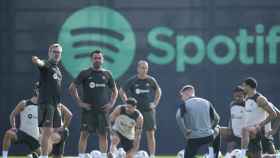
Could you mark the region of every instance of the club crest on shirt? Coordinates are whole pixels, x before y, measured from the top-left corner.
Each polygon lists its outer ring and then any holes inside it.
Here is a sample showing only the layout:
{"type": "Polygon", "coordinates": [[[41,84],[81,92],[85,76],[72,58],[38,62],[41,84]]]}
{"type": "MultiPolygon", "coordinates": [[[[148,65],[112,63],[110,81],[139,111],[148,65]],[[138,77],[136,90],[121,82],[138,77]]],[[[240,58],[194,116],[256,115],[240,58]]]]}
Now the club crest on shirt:
{"type": "Polygon", "coordinates": [[[28,114],[27,117],[30,119],[32,119],[32,114],[28,114]]]}
{"type": "Polygon", "coordinates": [[[95,88],[95,83],[94,82],[90,82],[89,85],[90,88],[95,88]]]}

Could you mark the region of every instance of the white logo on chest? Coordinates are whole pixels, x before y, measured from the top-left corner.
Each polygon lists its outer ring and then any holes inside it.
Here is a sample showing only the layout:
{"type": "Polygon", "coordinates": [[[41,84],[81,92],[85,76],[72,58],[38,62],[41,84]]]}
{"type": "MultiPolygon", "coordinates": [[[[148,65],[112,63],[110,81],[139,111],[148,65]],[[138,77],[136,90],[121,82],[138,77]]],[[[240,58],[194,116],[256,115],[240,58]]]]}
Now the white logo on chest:
{"type": "Polygon", "coordinates": [[[95,88],[95,83],[94,82],[90,82],[89,85],[90,88],[95,88]]]}
{"type": "Polygon", "coordinates": [[[89,85],[90,88],[95,88],[100,87],[105,88],[106,86],[106,84],[102,83],[100,83],[90,82],[89,85]]]}
{"type": "Polygon", "coordinates": [[[135,92],[136,94],[149,93],[150,91],[151,90],[146,90],[137,88],[136,90],[135,88],[135,92]]]}

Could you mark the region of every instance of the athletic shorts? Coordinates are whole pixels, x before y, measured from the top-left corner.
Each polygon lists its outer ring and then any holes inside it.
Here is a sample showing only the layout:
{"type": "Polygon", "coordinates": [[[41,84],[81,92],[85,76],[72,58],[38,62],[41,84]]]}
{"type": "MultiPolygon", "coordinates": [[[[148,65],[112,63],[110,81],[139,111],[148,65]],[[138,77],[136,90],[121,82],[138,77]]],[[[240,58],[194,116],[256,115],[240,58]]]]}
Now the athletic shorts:
{"type": "Polygon", "coordinates": [[[143,116],[144,121],[143,126],[143,130],[145,131],[153,129],[156,130],[157,125],[156,124],[156,111],[154,110],[150,110],[152,111],[140,111],[143,116]]]}
{"type": "Polygon", "coordinates": [[[124,151],[128,152],[133,148],[133,144],[134,140],[130,140],[125,137],[120,133],[116,131],[113,131],[113,133],[114,133],[118,136],[120,140],[120,144],[119,144],[124,150],[124,151]]]}
{"type": "Polygon", "coordinates": [[[40,147],[40,144],[38,140],[37,140],[33,137],[20,130],[17,130],[16,133],[17,137],[14,143],[17,144],[26,144],[32,152],[33,151],[34,151],[40,147]]]}
{"type": "Polygon", "coordinates": [[[241,138],[236,136],[233,134],[231,136],[227,138],[227,142],[234,142],[235,145],[235,149],[236,148],[240,149],[241,147],[241,138]]]}
{"type": "Polygon", "coordinates": [[[214,139],[214,136],[212,135],[209,136],[200,138],[194,138],[187,140],[187,144],[185,149],[185,153],[186,153],[184,157],[185,158],[194,158],[196,155],[199,149],[204,145],[210,144],[213,143],[214,139]]]}
{"type": "Polygon", "coordinates": [[[57,144],[53,145],[53,147],[52,154],[56,156],[59,156],[64,154],[65,143],[67,138],[68,138],[69,134],[69,130],[67,129],[62,130],[64,131],[59,131],[58,134],[60,135],[61,139],[61,141],[57,144]]]}
{"type": "Polygon", "coordinates": [[[248,147],[248,152],[251,153],[257,153],[262,151],[261,138],[262,140],[263,133],[262,131],[257,133],[255,138],[250,140],[248,147]]]}
{"type": "Polygon", "coordinates": [[[261,142],[263,153],[271,154],[275,154],[275,147],[273,142],[273,138],[266,138],[264,135],[261,139],[261,142]]]}
{"type": "Polygon", "coordinates": [[[53,122],[60,122],[61,118],[57,109],[57,106],[52,105],[48,104],[40,104],[38,107],[39,124],[39,127],[48,127],[55,128],[60,127],[60,125],[56,125],[58,124],[53,122]]]}
{"type": "Polygon", "coordinates": [[[92,133],[92,132],[102,134],[104,134],[108,133],[109,130],[108,115],[106,112],[94,110],[86,110],[82,109],[81,118],[81,131],[86,131],[92,133]]]}

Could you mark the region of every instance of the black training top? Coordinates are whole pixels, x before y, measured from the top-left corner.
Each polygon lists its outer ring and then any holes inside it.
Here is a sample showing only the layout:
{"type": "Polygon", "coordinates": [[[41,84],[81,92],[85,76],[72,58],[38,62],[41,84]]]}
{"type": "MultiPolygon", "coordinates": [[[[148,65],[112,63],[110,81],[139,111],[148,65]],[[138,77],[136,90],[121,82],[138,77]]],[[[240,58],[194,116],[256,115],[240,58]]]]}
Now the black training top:
{"type": "Polygon", "coordinates": [[[132,97],[136,99],[138,103],[137,104],[139,110],[142,111],[147,111],[151,110],[149,106],[150,103],[153,102],[155,91],[159,86],[155,78],[149,76],[145,79],[139,79],[136,75],[132,77],[131,77],[124,86],[123,88],[126,93],[128,97],[132,97]]]}
{"type": "Polygon", "coordinates": [[[73,82],[77,85],[82,85],[83,91],[83,95],[82,100],[87,103],[92,105],[93,108],[98,108],[105,105],[106,104],[110,101],[110,95],[111,97],[112,90],[115,86],[115,82],[112,76],[110,71],[104,69],[100,70],[95,70],[92,68],[88,68],[88,69],[81,71],[77,77],[73,82]]]}
{"type": "Polygon", "coordinates": [[[38,66],[38,67],[40,71],[39,90],[39,99],[38,103],[41,104],[50,104],[54,106],[58,106],[56,105],[61,102],[61,87],[62,75],[59,68],[56,63],[49,61],[44,61],[45,63],[46,64],[42,67],[38,66]]]}

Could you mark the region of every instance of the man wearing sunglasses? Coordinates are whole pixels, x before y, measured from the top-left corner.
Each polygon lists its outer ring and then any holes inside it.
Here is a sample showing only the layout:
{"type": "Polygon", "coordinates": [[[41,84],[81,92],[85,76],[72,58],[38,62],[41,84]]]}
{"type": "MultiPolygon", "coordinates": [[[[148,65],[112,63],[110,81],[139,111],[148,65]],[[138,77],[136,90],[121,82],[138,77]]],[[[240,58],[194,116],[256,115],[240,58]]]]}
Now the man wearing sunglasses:
{"type": "Polygon", "coordinates": [[[62,49],[61,44],[56,43],[49,46],[48,56],[48,60],[40,60],[37,56],[33,56],[32,59],[33,64],[37,66],[40,71],[40,79],[39,84],[40,82],[39,91],[38,107],[39,126],[42,130],[42,139],[41,143],[42,150],[42,154],[41,158],[48,158],[48,145],[49,139],[53,132],[54,125],[53,121],[56,119],[56,115],[55,115],[57,108],[61,101],[61,87],[62,75],[60,69],[58,65],[61,59],[62,49]]]}

